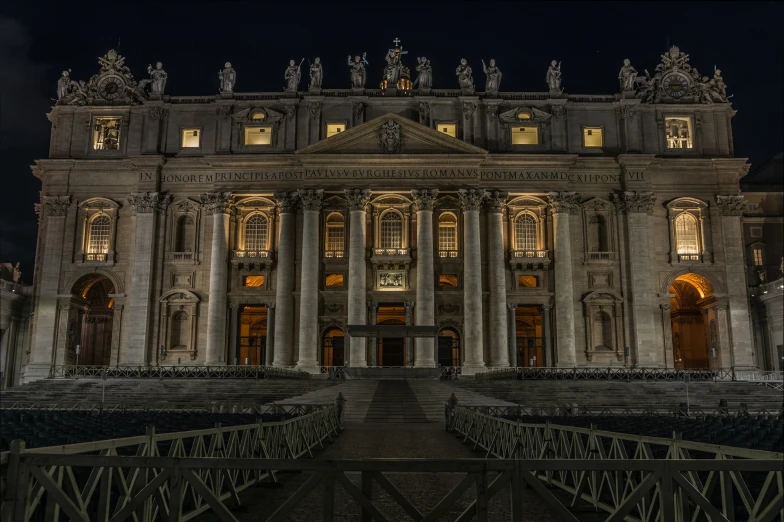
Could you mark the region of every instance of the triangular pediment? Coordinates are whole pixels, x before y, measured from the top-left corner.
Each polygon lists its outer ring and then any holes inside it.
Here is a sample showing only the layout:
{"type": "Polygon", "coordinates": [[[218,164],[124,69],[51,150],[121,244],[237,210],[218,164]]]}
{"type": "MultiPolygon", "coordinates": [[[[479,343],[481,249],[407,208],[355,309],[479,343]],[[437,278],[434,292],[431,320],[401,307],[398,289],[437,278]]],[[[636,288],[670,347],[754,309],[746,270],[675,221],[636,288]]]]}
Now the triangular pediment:
{"type": "Polygon", "coordinates": [[[449,154],[485,156],[488,151],[442,133],[396,114],[388,113],[384,115],[297,151],[298,155],[359,154],[392,156],[396,155],[449,154]],[[394,138],[400,137],[401,142],[399,147],[389,146],[389,142],[385,146],[380,143],[382,134],[392,132],[390,140],[394,145],[394,138]]]}

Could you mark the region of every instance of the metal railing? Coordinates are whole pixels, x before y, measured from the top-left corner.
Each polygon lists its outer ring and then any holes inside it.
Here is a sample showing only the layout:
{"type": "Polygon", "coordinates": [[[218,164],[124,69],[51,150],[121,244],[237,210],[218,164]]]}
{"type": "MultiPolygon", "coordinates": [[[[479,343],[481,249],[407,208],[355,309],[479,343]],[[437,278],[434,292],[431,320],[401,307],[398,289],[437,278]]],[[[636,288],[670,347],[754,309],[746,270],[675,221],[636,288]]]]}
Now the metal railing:
{"type": "Polygon", "coordinates": [[[529,258],[540,259],[548,258],[548,250],[511,250],[511,259],[529,258]]]}
{"type": "Polygon", "coordinates": [[[58,411],[100,413],[129,412],[160,412],[183,413],[221,413],[289,415],[293,416],[306,415],[326,406],[315,404],[261,404],[249,402],[222,402],[214,401],[201,405],[172,405],[170,401],[136,403],[124,401],[110,403],[92,400],[76,402],[71,401],[53,402],[44,401],[4,403],[1,409],[11,411],[58,411]]]}
{"type": "Polygon", "coordinates": [[[442,258],[455,258],[459,257],[459,251],[457,250],[439,250],[439,257],[442,258]]]}
{"type": "Polygon", "coordinates": [[[384,256],[403,257],[410,256],[410,249],[406,248],[377,248],[372,250],[375,256],[384,256]]]}
{"type": "Polygon", "coordinates": [[[623,405],[605,405],[601,406],[581,405],[557,405],[527,406],[523,405],[507,406],[461,406],[487,415],[496,416],[508,416],[523,417],[527,416],[546,417],[604,417],[609,416],[628,417],[632,416],[639,417],[647,416],[660,417],[753,417],[764,416],[777,417],[783,411],[781,407],[749,407],[745,405],[737,407],[722,406],[711,408],[707,408],[697,404],[688,404],[684,403],[676,406],[642,406],[638,407],[623,405]]]}
{"type": "Polygon", "coordinates": [[[198,252],[173,252],[170,254],[173,261],[198,261],[198,252]]]}
{"type": "MultiPolygon", "coordinates": [[[[514,465],[523,467],[538,479],[538,483],[527,482],[552,505],[553,496],[544,486],[560,488],[572,496],[572,507],[579,499],[609,514],[612,521],[675,520],[703,520],[706,515],[712,520],[735,520],[736,508],[743,510],[748,520],[773,520],[784,507],[784,487],[781,464],[784,454],[680,440],[676,434],[670,439],[642,436],[552,424],[526,424],[484,414],[470,408],[445,405],[445,428],[457,432],[464,440],[500,459],[516,459],[514,465]],[[545,461],[536,459],[546,459],[559,464],[553,467],[543,466],[545,461]]],[[[561,503],[561,520],[577,520],[561,503]]]]}
{"type": "Polygon", "coordinates": [[[306,454],[312,457],[312,449],[339,434],[341,428],[337,406],[331,405],[307,415],[279,422],[259,422],[255,424],[159,434],[149,427],[146,435],[113,440],[31,449],[26,449],[23,441],[14,441],[10,452],[0,454],[3,478],[1,522],[26,522],[46,513],[47,520],[57,520],[58,509],[69,519],[82,521],[140,519],[188,520],[211,509],[222,519],[228,511],[225,502],[239,502],[238,493],[251,486],[265,482],[277,483],[276,472],[306,454]]]}
{"type": "Polygon", "coordinates": [[[231,365],[216,366],[184,365],[162,366],[119,366],[115,367],[82,365],[55,365],[50,367],[49,378],[100,378],[104,376],[108,378],[215,378],[246,379],[250,378],[281,379],[310,379],[310,373],[269,366],[231,365]]]}
{"type": "Polygon", "coordinates": [[[643,368],[631,368],[619,366],[618,367],[586,368],[534,367],[519,367],[496,369],[476,374],[475,379],[480,380],[615,380],[624,381],[641,380],[664,381],[683,381],[687,374],[692,381],[743,380],[749,380],[737,378],[741,375],[752,376],[756,370],[717,369],[687,369],[643,368]]]}

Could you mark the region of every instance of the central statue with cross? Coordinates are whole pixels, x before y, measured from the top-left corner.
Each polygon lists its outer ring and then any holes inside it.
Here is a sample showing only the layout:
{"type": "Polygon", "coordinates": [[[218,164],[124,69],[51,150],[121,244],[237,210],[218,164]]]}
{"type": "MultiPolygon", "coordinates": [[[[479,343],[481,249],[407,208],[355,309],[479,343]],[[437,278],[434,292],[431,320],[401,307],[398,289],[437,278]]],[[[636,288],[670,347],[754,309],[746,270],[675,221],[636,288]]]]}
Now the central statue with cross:
{"type": "Polygon", "coordinates": [[[402,90],[411,90],[410,70],[401,62],[402,55],[408,54],[408,51],[404,51],[400,44],[400,40],[396,37],[393,41],[395,47],[388,50],[385,59],[387,63],[383,72],[383,79],[380,86],[381,90],[394,86],[402,90]]]}

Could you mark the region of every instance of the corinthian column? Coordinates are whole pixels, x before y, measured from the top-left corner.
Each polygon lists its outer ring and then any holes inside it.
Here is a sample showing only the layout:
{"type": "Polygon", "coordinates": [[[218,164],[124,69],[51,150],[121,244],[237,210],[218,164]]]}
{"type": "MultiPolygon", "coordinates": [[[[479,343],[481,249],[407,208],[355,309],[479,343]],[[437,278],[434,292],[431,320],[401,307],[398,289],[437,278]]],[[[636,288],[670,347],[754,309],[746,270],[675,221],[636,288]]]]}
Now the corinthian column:
{"type": "Polygon", "coordinates": [[[464,218],[464,333],[465,358],[462,373],[469,376],[485,369],[483,345],[483,304],[481,268],[481,241],[479,217],[479,212],[486,195],[486,191],[473,189],[459,191],[459,196],[464,218]]]}
{"type": "Polygon", "coordinates": [[[496,191],[490,194],[488,211],[488,267],[490,294],[489,309],[489,340],[490,344],[489,355],[489,367],[509,367],[509,362],[507,328],[508,322],[506,300],[506,284],[504,264],[503,223],[503,212],[508,194],[496,191]]]}
{"type": "Polygon", "coordinates": [[[319,367],[317,358],[318,338],[318,313],[319,295],[318,291],[319,271],[319,218],[324,190],[299,190],[299,197],[302,204],[304,217],[302,247],[300,296],[299,337],[299,359],[297,365],[298,370],[314,373],[319,373],[319,367]]]}
{"type": "Polygon", "coordinates": [[[294,302],[293,297],[295,270],[295,211],[298,203],[297,194],[293,192],[278,192],[276,196],[276,200],[280,226],[276,267],[276,299],[275,303],[276,307],[273,349],[273,366],[280,367],[293,367],[293,330],[294,302]]]}
{"type": "Polygon", "coordinates": [[[171,195],[163,195],[156,192],[147,192],[143,193],[134,193],[128,198],[132,212],[135,217],[133,249],[131,265],[131,281],[127,298],[128,314],[128,330],[127,345],[118,353],[120,365],[144,365],[149,363],[149,355],[155,352],[150,350],[150,311],[156,226],[156,216],[158,212],[164,213],[171,201],[171,195]]]}
{"type": "MultiPolygon", "coordinates": [[[[412,190],[417,217],[417,240],[416,305],[414,309],[414,320],[416,325],[423,326],[433,326],[435,321],[434,314],[434,269],[433,210],[438,190],[412,190]]],[[[433,367],[435,363],[434,354],[434,337],[416,337],[414,341],[415,346],[414,367],[433,367]]]]}
{"type": "Polygon", "coordinates": [[[207,328],[208,326],[205,364],[210,365],[218,364],[225,351],[226,328],[227,288],[227,247],[226,240],[230,207],[233,201],[233,195],[229,192],[215,192],[201,195],[201,199],[207,211],[207,215],[212,215],[213,224],[212,231],[207,328]]]}
{"type": "MultiPolygon", "coordinates": [[[[350,213],[349,265],[348,284],[348,325],[366,325],[366,272],[365,255],[366,233],[365,223],[366,219],[366,207],[372,191],[355,189],[345,191],[350,213]]],[[[366,367],[366,337],[350,337],[350,367],[366,367]]]]}
{"type": "Polygon", "coordinates": [[[556,324],[557,367],[572,367],[576,365],[574,301],[570,232],[570,213],[576,213],[579,206],[580,196],[573,192],[555,192],[549,194],[549,201],[553,215],[555,290],[556,324]]]}

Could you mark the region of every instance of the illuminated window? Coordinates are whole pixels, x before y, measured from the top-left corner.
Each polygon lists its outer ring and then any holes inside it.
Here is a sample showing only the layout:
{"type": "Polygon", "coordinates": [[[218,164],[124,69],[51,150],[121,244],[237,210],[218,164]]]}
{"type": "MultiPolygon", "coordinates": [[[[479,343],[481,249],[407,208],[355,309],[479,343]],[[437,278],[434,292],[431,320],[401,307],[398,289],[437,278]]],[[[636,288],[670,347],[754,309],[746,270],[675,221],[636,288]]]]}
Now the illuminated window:
{"type": "Polygon", "coordinates": [[[458,287],[458,276],[453,274],[439,274],[439,287],[458,287]]]}
{"type": "Polygon", "coordinates": [[[402,248],[402,231],[403,233],[402,217],[398,212],[391,211],[384,214],[381,218],[381,248],[386,249],[398,249],[402,248]]]}
{"type": "Polygon", "coordinates": [[[243,281],[243,286],[248,287],[263,287],[265,280],[265,275],[252,275],[250,276],[244,276],[243,281]]]}
{"type": "Polygon", "coordinates": [[[691,117],[665,117],[665,130],[668,149],[689,149],[693,148],[693,140],[692,121],[691,117]]]}
{"type": "Polygon", "coordinates": [[[119,150],[121,118],[117,117],[111,117],[109,118],[96,118],[93,129],[93,146],[94,150],[119,150]]]}
{"type": "Polygon", "coordinates": [[[518,286],[528,288],[536,288],[538,285],[538,280],[536,276],[526,275],[518,275],[518,286]]]}
{"type": "Polygon", "coordinates": [[[437,130],[454,138],[456,138],[457,127],[457,123],[443,122],[439,122],[437,125],[437,130]]]}
{"type": "Polygon", "coordinates": [[[698,241],[698,228],[697,219],[691,214],[687,212],[683,212],[675,218],[676,247],[677,253],[682,255],[691,254],[699,254],[698,241]]]}
{"type": "Polygon", "coordinates": [[[764,266],[763,251],[762,247],[756,246],[753,249],[753,261],[755,266],[764,266]]]}
{"type": "Polygon", "coordinates": [[[245,145],[251,146],[258,145],[262,146],[271,144],[272,131],[271,127],[245,127],[245,145]]]}
{"type": "Polygon", "coordinates": [[[537,145],[539,142],[538,127],[534,126],[523,126],[519,127],[511,127],[511,141],[512,145],[537,145]]]}
{"type": "Polygon", "coordinates": [[[254,251],[263,250],[267,250],[268,226],[268,220],[263,214],[255,214],[247,220],[245,227],[245,250],[254,251]]]}
{"type": "Polygon", "coordinates": [[[255,113],[251,116],[251,120],[256,121],[262,121],[266,119],[266,114],[260,111],[255,113]]]}
{"type": "Polygon", "coordinates": [[[329,253],[328,256],[333,257],[343,257],[345,233],[344,220],[344,216],[339,213],[332,213],[327,217],[326,224],[326,249],[329,253]]]}
{"type": "Polygon", "coordinates": [[[189,128],[187,129],[183,129],[182,134],[182,148],[196,148],[200,147],[200,141],[201,133],[200,129],[189,128]]]}
{"type": "Polygon", "coordinates": [[[457,257],[457,219],[455,215],[450,212],[444,212],[439,217],[439,253],[440,257],[457,257]]]}
{"type": "Polygon", "coordinates": [[[106,214],[99,214],[91,221],[89,230],[88,251],[88,259],[90,254],[107,254],[109,251],[111,228],[111,220],[106,214]]]}
{"type": "Polygon", "coordinates": [[[599,147],[603,147],[603,129],[600,127],[583,127],[583,139],[585,148],[599,147]]]}
{"type": "Polygon", "coordinates": [[[332,274],[327,274],[325,281],[325,286],[329,288],[342,288],[344,284],[344,275],[341,273],[334,273],[332,274]]]}
{"type": "Polygon", "coordinates": [[[531,115],[529,112],[525,111],[521,111],[516,114],[516,119],[519,121],[524,121],[529,120],[531,119],[531,115]]]}
{"type": "Polygon", "coordinates": [[[346,123],[327,123],[326,128],[326,137],[328,138],[340,133],[345,132],[346,128],[346,123]]]}
{"type": "Polygon", "coordinates": [[[526,213],[522,213],[515,219],[515,244],[517,250],[524,250],[533,251],[537,249],[537,223],[534,217],[530,214],[526,213]]]}

